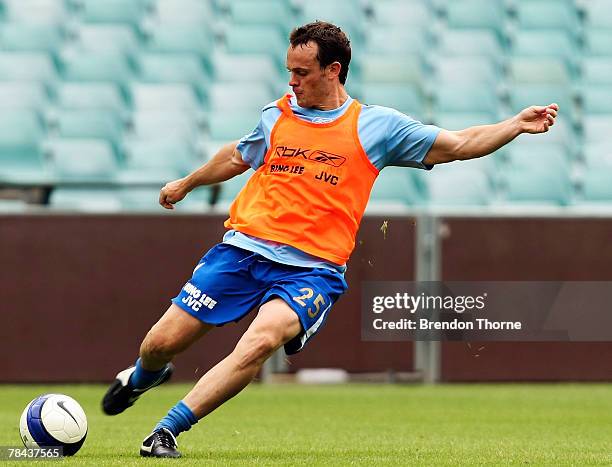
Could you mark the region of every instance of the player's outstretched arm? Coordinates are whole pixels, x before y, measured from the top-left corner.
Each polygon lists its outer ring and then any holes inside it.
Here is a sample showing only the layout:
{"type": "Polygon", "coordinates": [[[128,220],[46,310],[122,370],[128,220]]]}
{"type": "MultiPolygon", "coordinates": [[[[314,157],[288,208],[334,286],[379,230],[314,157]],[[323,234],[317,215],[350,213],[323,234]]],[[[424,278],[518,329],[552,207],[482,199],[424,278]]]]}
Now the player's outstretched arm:
{"type": "Polygon", "coordinates": [[[511,141],[522,133],[530,133],[534,134],[547,132],[549,127],[553,125],[559,109],[558,105],[553,103],[547,106],[531,106],[509,119],[496,124],[471,127],[460,131],[441,130],[435,141],[424,160],[425,164],[437,164],[460,160],[466,160],[480,157],[490,154],[511,141]]]}
{"type": "Polygon", "coordinates": [[[246,171],[250,166],[242,160],[242,156],[236,148],[238,142],[234,141],[223,146],[211,160],[201,167],[186,177],[167,183],[160,191],[159,201],[160,205],[167,209],[173,209],[175,204],[183,199],[190,191],[199,186],[213,184],[225,181],[246,171]]]}

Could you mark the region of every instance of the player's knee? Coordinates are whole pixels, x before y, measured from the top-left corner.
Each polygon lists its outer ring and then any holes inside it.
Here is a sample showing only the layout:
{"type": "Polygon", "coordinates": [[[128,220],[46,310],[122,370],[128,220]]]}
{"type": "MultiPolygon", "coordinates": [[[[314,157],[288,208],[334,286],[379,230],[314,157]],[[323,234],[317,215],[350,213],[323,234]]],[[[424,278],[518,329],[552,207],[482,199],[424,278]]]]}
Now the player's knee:
{"type": "Polygon", "coordinates": [[[280,346],[281,342],[272,333],[258,332],[252,335],[241,345],[237,348],[239,360],[239,366],[243,368],[250,367],[254,365],[261,365],[266,359],[270,357],[275,350],[280,346]]]}
{"type": "Polygon", "coordinates": [[[171,340],[159,333],[150,330],[141,345],[140,352],[141,358],[146,358],[164,361],[170,361],[176,353],[175,345],[171,340]]]}

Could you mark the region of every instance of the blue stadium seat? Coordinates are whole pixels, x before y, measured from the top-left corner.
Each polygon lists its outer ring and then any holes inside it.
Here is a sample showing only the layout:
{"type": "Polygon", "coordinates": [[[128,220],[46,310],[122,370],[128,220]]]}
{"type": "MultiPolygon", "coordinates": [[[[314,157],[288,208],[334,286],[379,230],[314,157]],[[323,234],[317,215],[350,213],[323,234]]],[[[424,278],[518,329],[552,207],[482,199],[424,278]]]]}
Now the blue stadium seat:
{"type": "Polygon", "coordinates": [[[378,0],[371,3],[372,12],[374,24],[389,26],[399,26],[409,29],[416,27],[420,27],[431,23],[433,19],[431,11],[426,2],[417,1],[391,0],[378,0]]]}
{"type": "Polygon", "coordinates": [[[79,188],[61,187],[53,190],[49,200],[51,208],[59,210],[70,210],[96,212],[116,212],[122,210],[122,204],[119,191],[115,189],[105,188],[79,188]]]}
{"type": "Polygon", "coordinates": [[[261,117],[260,113],[256,111],[251,112],[237,111],[232,112],[214,112],[209,117],[209,135],[212,140],[221,140],[230,141],[239,139],[252,132],[257,125],[261,117]]]}
{"type": "Polygon", "coordinates": [[[608,166],[586,171],[581,182],[582,201],[590,203],[606,203],[612,206],[612,183],[610,182],[612,179],[612,166],[608,166]]]}
{"type": "Polygon", "coordinates": [[[152,3],[154,20],[159,24],[198,24],[202,26],[213,24],[215,17],[215,12],[211,5],[208,1],[196,0],[153,0],[152,3]]]}
{"type": "Polygon", "coordinates": [[[606,115],[587,115],[583,117],[583,126],[584,142],[589,144],[598,143],[606,143],[612,146],[612,114],[606,115]]]}
{"type": "Polygon", "coordinates": [[[583,59],[582,68],[582,80],[584,84],[603,84],[612,85],[612,57],[587,57],[583,59]]]}
{"type": "Polygon", "coordinates": [[[605,141],[596,143],[585,144],[583,150],[583,156],[584,162],[588,170],[596,170],[600,167],[608,167],[612,168],[612,145],[608,142],[605,141]]]}
{"type": "Polygon", "coordinates": [[[579,116],[576,110],[576,106],[574,96],[574,92],[571,86],[563,85],[527,84],[517,84],[509,87],[508,92],[510,108],[512,112],[517,113],[527,107],[534,105],[547,105],[554,102],[558,104],[562,113],[574,124],[576,124],[579,116]]]}
{"type": "Polygon", "coordinates": [[[125,168],[132,170],[165,170],[169,179],[171,174],[177,173],[184,176],[198,166],[202,164],[198,159],[193,148],[186,140],[178,138],[156,137],[158,138],[136,139],[129,140],[125,142],[122,150],[125,168]]]}
{"type": "Polygon", "coordinates": [[[23,23],[4,23],[0,25],[0,49],[8,51],[35,51],[51,53],[59,49],[64,40],[64,34],[61,27],[55,24],[23,23]]]}
{"type": "Polygon", "coordinates": [[[28,81],[51,82],[57,80],[57,73],[52,58],[45,53],[37,52],[0,52],[0,81],[28,81]]]}
{"type": "Polygon", "coordinates": [[[359,66],[361,80],[365,83],[383,83],[414,84],[419,85],[422,83],[424,74],[424,65],[421,58],[417,55],[406,55],[388,56],[373,53],[369,54],[365,54],[361,56],[359,66]]]}
{"type": "Polygon", "coordinates": [[[609,0],[590,0],[582,2],[582,6],[585,12],[585,22],[587,26],[591,28],[595,27],[602,28],[612,28],[612,11],[609,0]]]}
{"type": "Polygon", "coordinates": [[[132,0],[128,1],[122,0],[79,0],[79,15],[80,20],[90,23],[123,23],[131,25],[135,27],[140,23],[141,17],[145,14],[148,0],[132,0]]]}
{"type": "Polygon", "coordinates": [[[456,85],[449,83],[436,88],[434,97],[435,101],[435,108],[437,112],[460,112],[467,113],[471,112],[486,113],[492,115],[496,115],[500,113],[501,104],[495,88],[481,84],[479,85],[462,84],[456,85]]]}
{"type": "Polygon", "coordinates": [[[201,108],[193,88],[189,85],[177,83],[160,84],[140,83],[131,83],[130,88],[131,98],[134,108],[140,110],[181,111],[196,112],[201,108]]]}
{"type": "Polygon", "coordinates": [[[442,164],[436,167],[429,173],[419,174],[426,187],[426,193],[427,205],[432,206],[483,206],[489,204],[492,196],[492,192],[488,176],[480,170],[473,170],[462,167],[460,162],[446,164],[442,164]]]}
{"type": "Polygon", "coordinates": [[[412,176],[411,169],[404,167],[385,167],[380,173],[374,184],[370,197],[369,205],[369,210],[382,208],[402,207],[406,207],[418,205],[423,202],[424,194],[420,191],[422,187],[419,186],[417,178],[412,176]]]}
{"type": "Polygon", "coordinates": [[[571,166],[570,162],[571,156],[565,146],[561,144],[546,144],[537,142],[518,144],[510,144],[505,151],[505,157],[507,160],[507,166],[512,170],[518,171],[523,170],[527,171],[536,170],[558,171],[565,176],[569,177],[571,170],[571,166]]]}
{"type": "Polygon", "coordinates": [[[437,53],[444,57],[471,56],[483,56],[498,60],[503,56],[504,50],[497,34],[488,29],[446,29],[441,32],[437,49],[437,53]]]}
{"type": "Polygon", "coordinates": [[[546,57],[513,57],[508,62],[508,74],[511,81],[515,83],[536,84],[546,84],[567,85],[571,83],[572,79],[566,63],[563,59],[546,57]]]}
{"type": "Polygon", "coordinates": [[[0,82],[0,109],[6,110],[9,109],[39,109],[45,106],[49,100],[44,86],[40,83],[18,82],[0,82]]]}
{"type": "Polygon", "coordinates": [[[118,86],[111,83],[77,83],[63,82],[56,88],[57,104],[60,108],[67,109],[81,110],[89,109],[112,110],[117,112],[121,112],[125,109],[126,105],[124,98],[118,86]]]}
{"type": "Polygon", "coordinates": [[[62,73],[64,79],[69,81],[90,82],[110,82],[119,84],[123,84],[131,78],[132,78],[134,73],[126,56],[113,53],[94,53],[82,51],[80,52],[72,52],[63,54],[62,59],[63,66],[62,73]]]}
{"type": "Polygon", "coordinates": [[[196,24],[165,24],[163,25],[157,25],[148,32],[144,44],[146,50],[153,52],[186,53],[196,53],[203,57],[210,55],[214,47],[214,37],[211,31],[208,29],[196,24]]]}
{"type": "Polygon", "coordinates": [[[408,84],[404,85],[400,84],[383,84],[369,83],[362,86],[362,102],[371,105],[379,105],[393,108],[423,122],[428,119],[429,114],[425,106],[423,91],[416,86],[408,84]]]}
{"type": "Polygon", "coordinates": [[[233,25],[241,27],[245,25],[258,25],[271,26],[275,27],[287,35],[297,22],[288,1],[282,0],[260,0],[256,1],[248,0],[233,0],[228,2],[230,20],[233,25]]]}
{"type": "Polygon", "coordinates": [[[0,178],[11,178],[24,182],[29,178],[43,172],[45,168],[45,162],[40,149],[40,143],[42,139],[44,130],[43,121],[36,112],[29,110],[12,110],[8,112],[0,112],[0,178]]]}
{"type": "Polygon", "coordinates": [[[361,3],[357,0],[349,0],[342,2],[330,2],[326,0],[310,0],[300,5],[300,12],[299,21],[301,24],[317,20],[329,21],[344,29],[345,27],[349,29],[360,29],[365,24],[365,14],[362,8],[361,3]]]}
{"type": "Polygon", "coordinates": [[[220,184],[220,196],[219,194],[220,207],[223,208],[227,207],[236,197],[240,191],[254,172],[252,169],[248,169],[247,171],[242,174],[232,178],[220,184]]]}
{"type": "Polygon", "coordinates": [[[570,203],[572,194],[572,185],[568,176],[558,171],[548,171],[545,166],[538,170],[531,170],[527,171],[522,168],[517,170],[506,170],[503,174],[504,191],[502,204],[521,205],[535,205],[564,206],[570,203]]]}
{"type": "Polygon", "coordinates": [[[4,0],[4,13],[5,17],[8,22],[23,23],[37,23],[56,24],[65,23],[68,17],[68,14],[64,0],[4,0]]]}
{"type": "Polygon", "coordinates": [[[531,0],[529,1],[519,1],[516,6],[516,12],[518,27],[522,29],[563,29],[571,33],[576,34],[579,30],[579,20],[578,13],[572,2],[565,2],[557,0],[531,0]]]}
{"type": "Polygon", "coordinates": [[[131,53],[137,50],[139,44],[138,39],[134,31],[130,26],[121,24],[82,24],[75,30],[75,42],[73,46],[84,51],[101,52],[110,52],[131,53]]]}
{"type": "Polygon", "coordinates": [[[228,28],[225,35],[225,42],[227,51],[231,54],[267,54],[275,61],[284,65],[288,41],[283,35],[280,29],[264,25],[242,25],[239,27],[228,28]]]}
{"type": "Polygon", "coordinates": [[[462,130],[472,126],[490,124],[498,122],[496,116],[485,112],[441,112],[439,113],[434,113],[433,122],[440,127],[449,130],[462,130]]]}
{"type": "Polygon", "coordinates": [[[70,139],[58,140],[48,142],[48,153],[55,175],[64,181],[93,182],[110,182],[115,178],[118,168],[117,160],[110,144],[102,140],[88,139],[70,139]]]}
{"type": "Polygon", "coordinates": [[[64,138],[95,139],[103,139],[115,145],[119,144],[122,135],[123,125],[119,116],[113,110],[59,110],[49,123],[49,127],[55,127],[58,136],[64,138]]]}
{"type": "Polygon", "coordinates": [[[612,28],[605,28],[600,29],[587,29],[585,32],[585,39],[584,54],[591,56],[606,56],[612,59],[612,47],[609,46],[612,42],[612,28]]]}
{"type": "Polygon", "coordinates": [[[363,48],[363,53],[375,55],[377,54],[408,55],[416,55],[420,54],[424,51],[429,38],[426,31],[422,28],[417,27],[408,29],[408,28],[396,26],[370,26],[363,48]]]}
{"type": "Polygon", "coordinates": [[[446,16],[448,26],[452,28],[471,28],[490,29],[500,36],[503,34],[504,22],[504,11],[503,0],[455,0],[446,4],[446,16]]]}
{"type": "Polygon", "coordinates": [[[577,45],[573,37],[567,32],[563,30],[519,30],[512,39],[510,51],[513,56],[520,57],[544,57],[556,59],[561,59],[573,69],[577,67],[578,53],[577,45]]]}
{"type": "Polygon", "coordinates": [[[605,85],[592,85],[586,86],[582,92],[582,108],[583,112],[590,115],[593,114],[603,114],[612,115],[612,83],[605,85]]]}
{"type": "Polygon", "coordinates": [[[279,67],[270,56],[263,54],[237,54],[215,53],[211,58],[213,69],[215,79],[220,82],[247,82],[252,83],[255,81],[267,83],[271,85],[279,86],[281,79],[279,67]]]}
{"type": "Polygon", "coordinates": [[[161,109],[154,109],[142,111],[137,110],[132,113],[130,124],[131,129],[128,134],[132,137],[139,139],[179,138],[189,140],[194,139],[198,132],[198,122],[192,112],[176,110],[169,111],[161,109]]]}
{"type": "Polygon", "coordinates": [[[264,106],[281,97],[283,94],[274,95],[266,84],[258,83],[252,83],[247,87],[239,83],[213,83],[208,90],[208,106],[211,112],[236,111],[236,110],[257,111],[261,110],[264,106]]]}
{"type": "Polygon", "coordinates": [[[438,60],[434,65],[435,71],[435,79],[443,85],[450,83],[457,84],[472,84],[479,83],[491,85],[497,85],[501,79],[501,71],[498,64],[495,60],[485,56],[467,56],[465,57],[446,57],[442,60],[438,60]]]}
{"type": "Polygon", "coordinates": [[[155,83],[179,83],[188,84],[199,87],[204,87],[210,83],[210,77],[202,61],[197,55],[189,53],[174,54],[160,53],[143,53],[138,56],[138,79],[144,82],[155,83]]]}

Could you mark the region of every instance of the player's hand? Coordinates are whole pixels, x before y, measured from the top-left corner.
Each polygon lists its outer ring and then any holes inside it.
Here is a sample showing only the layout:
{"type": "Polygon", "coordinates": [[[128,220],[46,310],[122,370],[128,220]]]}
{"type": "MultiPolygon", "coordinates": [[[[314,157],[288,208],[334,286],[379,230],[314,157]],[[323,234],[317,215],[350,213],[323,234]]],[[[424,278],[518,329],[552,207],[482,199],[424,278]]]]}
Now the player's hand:
{"type": "Polygon", "coordinates": [[[530,133],[534,134],[547,132],[550,126],[554,125],[559,108],[558,104],[554,103],[546,106],[532,106],[525,109],[518,114],[517,117],[523,133],[530,133]]]}
{"type": "Polygon", "coordinates": [[[173,205],[180,201],[188,194],[189,190],[185,182],[184,178],[167,183],[160,191],[159,201],[160,205],[167,209],[174,209],[173,205]]]}

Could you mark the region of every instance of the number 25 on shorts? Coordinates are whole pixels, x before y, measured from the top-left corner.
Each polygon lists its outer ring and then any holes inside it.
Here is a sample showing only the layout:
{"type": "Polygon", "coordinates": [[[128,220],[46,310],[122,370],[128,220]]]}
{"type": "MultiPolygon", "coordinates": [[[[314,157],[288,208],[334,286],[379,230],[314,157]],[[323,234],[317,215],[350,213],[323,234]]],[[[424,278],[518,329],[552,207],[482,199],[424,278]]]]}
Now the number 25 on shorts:
{"type": "MultiPolygon", "coordinates": [[[[313,297],[314,293],[313,289],[309,288],[303,288],[298,290],[304,294],[293,298],[293,300],[301,305],[301,306],[306,307],[307,305],[305,301],[313,297]]],[[[307,311],[310,318],[315,318],[320,311],[321,305],[325,305],[325,300],[321,294],[317,294],[316,298],[314,299],[313,304],[315,307],[315,311],[313,312],[310,306],[307,311]]]]}

